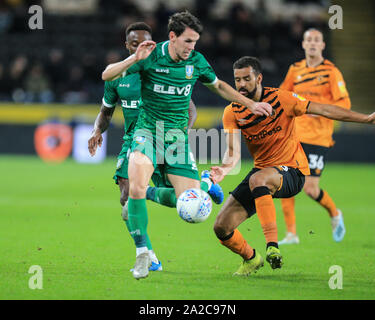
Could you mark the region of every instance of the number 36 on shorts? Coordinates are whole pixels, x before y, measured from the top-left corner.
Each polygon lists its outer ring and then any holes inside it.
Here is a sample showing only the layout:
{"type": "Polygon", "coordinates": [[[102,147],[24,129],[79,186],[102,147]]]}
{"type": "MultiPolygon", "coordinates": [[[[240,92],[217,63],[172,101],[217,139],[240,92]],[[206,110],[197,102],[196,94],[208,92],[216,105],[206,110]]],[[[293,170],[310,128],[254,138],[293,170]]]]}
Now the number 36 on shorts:
{"type": "Polygon", "coordinates": [[[324,167],[324,155],[310,154],[308,155],[309,159],[309,165],[310,169],[315,169],[322,170],[324,167]]]}

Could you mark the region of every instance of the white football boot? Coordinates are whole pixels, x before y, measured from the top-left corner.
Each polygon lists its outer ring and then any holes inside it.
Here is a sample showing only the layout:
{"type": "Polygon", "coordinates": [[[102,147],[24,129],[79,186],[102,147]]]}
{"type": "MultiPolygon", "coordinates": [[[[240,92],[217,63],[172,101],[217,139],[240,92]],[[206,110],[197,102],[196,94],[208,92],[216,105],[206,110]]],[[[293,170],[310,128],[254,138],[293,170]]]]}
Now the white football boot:
{"type": "Polygon", "coordinates": [[[279,245],[290,244],[299,244],[300,241],[298,236],[297,235],[290,232],[287,232],[286,237],[282,240],[278,242],[279,245]]]}

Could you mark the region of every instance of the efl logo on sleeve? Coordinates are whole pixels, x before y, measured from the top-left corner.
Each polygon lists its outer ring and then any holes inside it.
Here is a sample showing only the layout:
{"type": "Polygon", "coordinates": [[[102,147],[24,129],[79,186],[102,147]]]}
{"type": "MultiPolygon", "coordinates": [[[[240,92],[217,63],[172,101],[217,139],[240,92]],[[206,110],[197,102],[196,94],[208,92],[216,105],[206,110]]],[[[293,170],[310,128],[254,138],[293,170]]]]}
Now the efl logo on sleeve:
{"type": "Polygon", "coordinates": [[[303,97],[295,93],[293,93],[293,95],[296,99],[297,98],[301,101],[305,101],[307,100],[303,97]]]}
{"type": "Polygon", "coordinates": [[[343,81],[339,81],[338,84],[338,86],[340,90],[342,93],[346,93],[347,92],[345,84],[343,81]]]}

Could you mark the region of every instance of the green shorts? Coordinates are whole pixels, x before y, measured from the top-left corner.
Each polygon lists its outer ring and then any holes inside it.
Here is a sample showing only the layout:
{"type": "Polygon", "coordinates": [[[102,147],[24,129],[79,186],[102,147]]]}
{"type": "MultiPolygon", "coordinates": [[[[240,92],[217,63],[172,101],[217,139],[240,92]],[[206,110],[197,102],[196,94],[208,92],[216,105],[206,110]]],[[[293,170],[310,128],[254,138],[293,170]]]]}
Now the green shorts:
{"type": "Polygon", "coordinates": [[[200,180],[197,168],[193,154],[190,149],[187,132],[176,129],[169,130],[167,134],[163,135],[157,135],[149,130],[143,129],[139,129],[134,133],[131,149],[132,152],[139,151],[147,156],[152,162],[155,169],[159,168],[160,172],[165,175],[170,174],[190,178],[196,180],[200,180]]]}
{"type": "MultiPolygon", "coordinates": [[[[123,178],[128,179],[128,165],[129,161],[128,161],[131,149],[130,149],[132,141],[130,139],[123,142],[122,149],[120,153],[117,158],[117,165],[115,174],[113,178],[118,185],[118,179],[119,177],[123,178]]],[[[163,172],[163,168],[156,167],[154,172],[151,178],[152,181],[156,187],[163,187],[167,188],[172,186],[167,177],[166,173],[163,172]]]]}

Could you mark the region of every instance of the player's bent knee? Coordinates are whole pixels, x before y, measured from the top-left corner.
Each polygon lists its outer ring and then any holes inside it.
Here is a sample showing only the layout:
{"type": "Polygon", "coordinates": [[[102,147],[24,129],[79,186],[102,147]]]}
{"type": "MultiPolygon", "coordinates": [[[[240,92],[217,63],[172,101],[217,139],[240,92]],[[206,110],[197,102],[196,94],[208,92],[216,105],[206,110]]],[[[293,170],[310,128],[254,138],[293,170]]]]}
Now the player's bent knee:
{"type": "Polygon", "coordinates": [[[262,175],[258,175],[254,174],[254,175],[250,177],[249,182],[250,191],[251,190],[253,190],[258,187],[264,186],[268,187],[267,182],[264,176],[262,175]]]}
{"type": "Polygon", "coordinates": [[[227,226],[226,226],[219,221],[216,221],[213,228],[216,235],[219,239],[223,238],[228,235],[231,231],[228,231],[228,230],[227,226]]]}
{"type": "Polygon", "coordinates": [[[305,194],[314,199],[315,199],[319,196],[320,190],[321,189],[314,187],[316,186],[306,185],[305,184],[303,191],[304,189],[305,194]]]}
{"type": "Polygon", "coordinates": [[[147,185],[145,186],[137,184],[131,184],[130,187],[129,192],[129,196],[132,198],[136,199],[140,199],[145,198],[146,195],[147,185]]]}
{"type": "Polygon", "coordinates": [[[226,212],[221,211],[218,215],[214,224],[213,229],[217,237],[220,239],[225,237],[232,232],[233,232],[229,226],[227,219],[225,218],[226,216],[226,212]]]}

